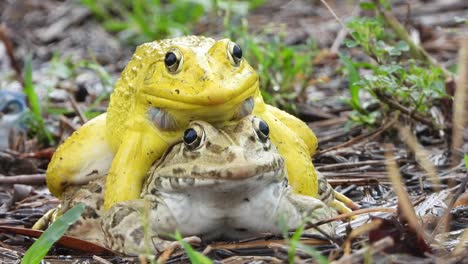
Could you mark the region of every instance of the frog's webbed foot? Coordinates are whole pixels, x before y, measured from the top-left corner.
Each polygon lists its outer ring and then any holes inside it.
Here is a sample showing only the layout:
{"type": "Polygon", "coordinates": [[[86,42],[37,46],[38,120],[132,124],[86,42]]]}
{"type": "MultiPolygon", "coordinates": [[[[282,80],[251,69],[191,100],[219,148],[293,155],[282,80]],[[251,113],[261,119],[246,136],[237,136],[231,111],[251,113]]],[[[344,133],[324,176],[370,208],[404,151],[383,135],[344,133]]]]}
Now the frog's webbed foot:
{"type": "Polygon", "coordinates": [[[136,255],[151,252],[160,253],[172,245],[174,241],[165,238],[161,238],[159,230],[156,229],[161,223],[156,215],[161,216],[175,224],[175,219],[158,211],[158,203],[146,201],[142,199],[119,202],[113,206],[106,212],[101,221],[101,225],[106,238],[106,246],[115,251],[123,253],[127,255],[136,255]]]}
{"type": "Polygon", "coordinates": [[[359,206],[352,201],[351,199],[340,193],[334,190],[332,186],[328,183],[325,177],[318,170],[317,172],[318,181],[319,187],[319,199],[325,202],[325,203],[333,208],[341,214],[349,213],[353,210],[359,209],[359,206]]]}
{"type": "MultiPolygon", "coordinates": [[[[313,197],[293,193],[288,189],[284,195],[288,199],[283,199],[279,209],[287,216],[287,225],[290,229],[298,227],[306,221],[311,223],[315,223],[320,221],[329,219],[336,214],[331,208],[322,201],[313,197]]],[[[324,234],[328,237],[335,237],[335,222],[320,225],[320,231],[312,227],[303,232],[307,234],[314,234],[322,236],[324,234]]]]}

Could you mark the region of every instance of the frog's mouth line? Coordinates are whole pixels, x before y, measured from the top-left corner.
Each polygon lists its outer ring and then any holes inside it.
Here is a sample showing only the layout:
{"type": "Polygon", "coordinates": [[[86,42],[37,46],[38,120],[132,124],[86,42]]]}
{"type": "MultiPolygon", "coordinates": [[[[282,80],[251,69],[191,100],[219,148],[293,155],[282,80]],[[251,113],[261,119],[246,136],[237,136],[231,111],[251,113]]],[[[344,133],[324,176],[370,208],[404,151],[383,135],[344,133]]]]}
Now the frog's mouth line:
{"type": "MultiPolygon", "coordinates": [[[[166,110],[159,108],[151,107],[148,111],[148,117],[154,125],[160,129],[165,131],[172,130],[176,130],[179,126],[175,117],[166,110]]],[[[235,113],[233,117],[238,120],[248,115],[252,114],[255,102],[253,97],[248,97],[239,107],[235,113]]]]}
{"type": "Polygon", "coordinates": [[[209,171],[202,175],[181,177],[173,176],[158,175],[157,179],[162,190],[167,190],[165,191],[205,187],[228,188],[249,184],[258,183],[259,185],[274,182],[282,181],[287,179],[286,170],[284,166],[280,166],[271,170],[258,173],[245,174],[241,177],[232,178],[226,177],[213,177],[209,171]]]}
{"type": "MultiPolygon", "coordinates": [[[[255,96],[257,93],[259,83],[257,77],[249,84],[245,86],[248,87],[234,97],[230,99],[226,98],[225,100],[218,102],[214,103],[200,102],[193,102],[194,100],[189,100],[192,98],[181,96],[176,98],[172,98],[161,94],[153,94],[148,91],[143,90],[141,94],[144,100],[151,103],[151,105],[156,106],[163,109],[168,109],[174,111],[193,111],[199,109],[213,108],[213,111],[226,111],[230,109],[239,105],[250,97],[255,96]]],[[[192,97],[198,97],[201,95],[195,95],[192,97]]]]}
{"type": "MultiPolygon", "coordinates": [[[[156,180],[160,182],[156,185],[160,185],[162,190],[177,190],[203,187],[224,186],[230,187],[239,186],[247,183],[258,182],[258,184],[264,184],[270,182],[274,182],[281,181],[287,178],[286,171],[283,162],[274,162],[272,169],[263,171],[259,168],[258,172],[252,168],[248,168],[244,171],[240,171],[237,175],[230,174],[228,169],[224,170],[220,173],[217,174],[213,171],[209,171],[202,173],[191,173],[188,175],[175,176],[175,175],[166,176],[164,172],[158,173],[156,180]]],[[[169,172],[174,170],[169,168],[169,172]]]]}

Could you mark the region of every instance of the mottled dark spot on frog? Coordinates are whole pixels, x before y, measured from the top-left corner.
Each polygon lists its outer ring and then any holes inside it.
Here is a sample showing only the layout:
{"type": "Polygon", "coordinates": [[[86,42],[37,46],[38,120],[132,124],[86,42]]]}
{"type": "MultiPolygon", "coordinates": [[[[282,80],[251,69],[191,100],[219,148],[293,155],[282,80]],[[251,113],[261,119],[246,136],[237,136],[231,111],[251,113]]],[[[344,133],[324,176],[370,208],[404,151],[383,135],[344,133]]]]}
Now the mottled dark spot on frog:
{"type": "Polygon", "coordinates": [[[250,199],[246,197],[247,198],[242,199],[246,202],[250,202],[250,199]]]}
{"type": "Polygon", "coordinates": [[[137,242],[138,244],[143,238],[144,233],[143,228],[143,226],[141,226],[131,232],[130,235],[132,237],[133,241],[137,242]]]}
{"type": "Polygon", "coordinates": [[[235,154],[231,152],[230,152],[227,157],[226,159],[228,162],[232,162],[233,161],[236,159],[236,154],[235,154]]]}
{"type": "Polygon", "coordinates": [[[180,90],[179,89],[175,89],[175,92],[178,94],[180,94],[180,90]]]}
{"type": "Polygon", "coordinates": [[[183,156],[184,158],[194,160],[200,157],[202,155],[198,152],[191,152],[193,151],[184,150],[183,152],[183,156]]]}
{"type": "Polygon", "coordinates": [[[117,205],[115,209],[116,211],[116,213],[112,216],[112,220],[110,224],[112,228],[116,227],[119,223],[133,211],[134,210],[128,207],[120,206],[117,205]]]}
{"type": "Polygon", "coordinates": [[[172,172],[173,172],[174,175],[183,174],[185,173],[185,169],[183,168],[174,168],[172,172]]]}
{"type": "Polygon", "coordinates": [[[241,232],[246,232],[249,230],[245,228],[235,228],[236,231],[241,232]]]}
{"type": "Polygon", "coordinates": [[[206,144],[206,149],[213,153],[218,154],[222,153],[224,149],[222,146],[216,144],[212,144],[208,141],[206,144]],[[211,144],[208,144],[209,143],[211,144]]]}
{"type": "Polygon", "coordinates": [[[252,136],[249,136],[249,139],[250,141],[255,143],[256,141],[256,139],[254,135],[250,135],[252,136]]]}
{"type": "Polygon", "coordinates": [[[82,215],[83,218],[86,219],[90,218],[95,219],[99,218],[99,215],[97,214],[95,209],[91,207],[87,206],[83,214],[82,215]]]}

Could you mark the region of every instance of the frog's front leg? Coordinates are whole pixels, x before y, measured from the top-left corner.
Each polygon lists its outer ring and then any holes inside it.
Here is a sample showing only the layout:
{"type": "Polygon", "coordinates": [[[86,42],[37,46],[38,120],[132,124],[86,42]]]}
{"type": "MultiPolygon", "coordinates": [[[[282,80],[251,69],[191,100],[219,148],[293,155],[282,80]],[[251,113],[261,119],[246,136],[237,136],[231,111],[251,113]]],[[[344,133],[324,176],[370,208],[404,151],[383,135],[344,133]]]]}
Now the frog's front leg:
{"type": "Polygon", "coordinates": [[[125,133],[113,161],[106,180],[106,189],[104,201],[104,205],[106,209],[118,202],[129,200],[136,199],[140,196],[143,181],[150,167],[178,137],[179,138],[182,132],[161,132],[151,125],[147,120],[135,118],[128,125],[129,129],[125,133]]]}
{"type": "Polygon", "coordinates": [[[315,169],[311,161],[309,148],[305,142],[292,130],[289,127],[273,114],[268,111],[256,112],[256,115],[267,122],[270,128],[270,137],[273,143],[278,149],[285,160],[285,162],[288,174],[288,180],[294,191],[300,194],[317,197],[318,193],[318,182],[315,169]]]}
{"type": "Polygon", "coordinates": [[[101,225],[106,239],[106,246],[116,251],[121,252],[127,255],[136,255],[148,252],[161,252],[173,245],[174,241],[170,237],[177,228],[177,222],[168,208],[156,196],[149,199],[139,199],[117,203],[107,211],[101,221],[101,225]]]}
{"type": "Polygon", "coordinates": [[[60,146],[54,154],[48,166],[46,174],[46,178],[48,189],[56,196],[60,198],[66,186],[74,184],[83,184],[106,174],[109,170],[114,154],[106,138],[106,113],[101,115],[89,121],[76,131],[60,146]]]}

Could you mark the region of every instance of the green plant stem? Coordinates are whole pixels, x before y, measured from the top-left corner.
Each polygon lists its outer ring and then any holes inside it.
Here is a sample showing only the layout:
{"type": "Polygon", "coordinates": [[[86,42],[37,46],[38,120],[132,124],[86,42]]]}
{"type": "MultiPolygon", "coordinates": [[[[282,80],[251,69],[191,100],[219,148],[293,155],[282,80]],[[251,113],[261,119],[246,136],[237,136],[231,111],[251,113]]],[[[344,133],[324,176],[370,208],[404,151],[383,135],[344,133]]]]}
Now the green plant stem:
{"type": "Polygon", "coordinates": [[[380,92],[375,90],[375,94],[380,101],[386,104],[391,107],[400,111],[404,114],[414,119],[435,129],[440,129],[429,119],[427,119],[414,111],[414,110],[409,109],[406,107],[386,96],[380,92]]]}
{"type": "Polygon", "coordinates": [[[432,66],[442,69],[445,78],[452,78],[452,74],[442,66],[420,46],[413,41],[404,27],[391,13],[383,9],[383,8],[378,0],[372,0],[377,7],[378,12],[380,13],[385,21],[398,37],[399,38],[407,43],[410,48],[411,54],[416,58],[422,60],[432,66]]]}

